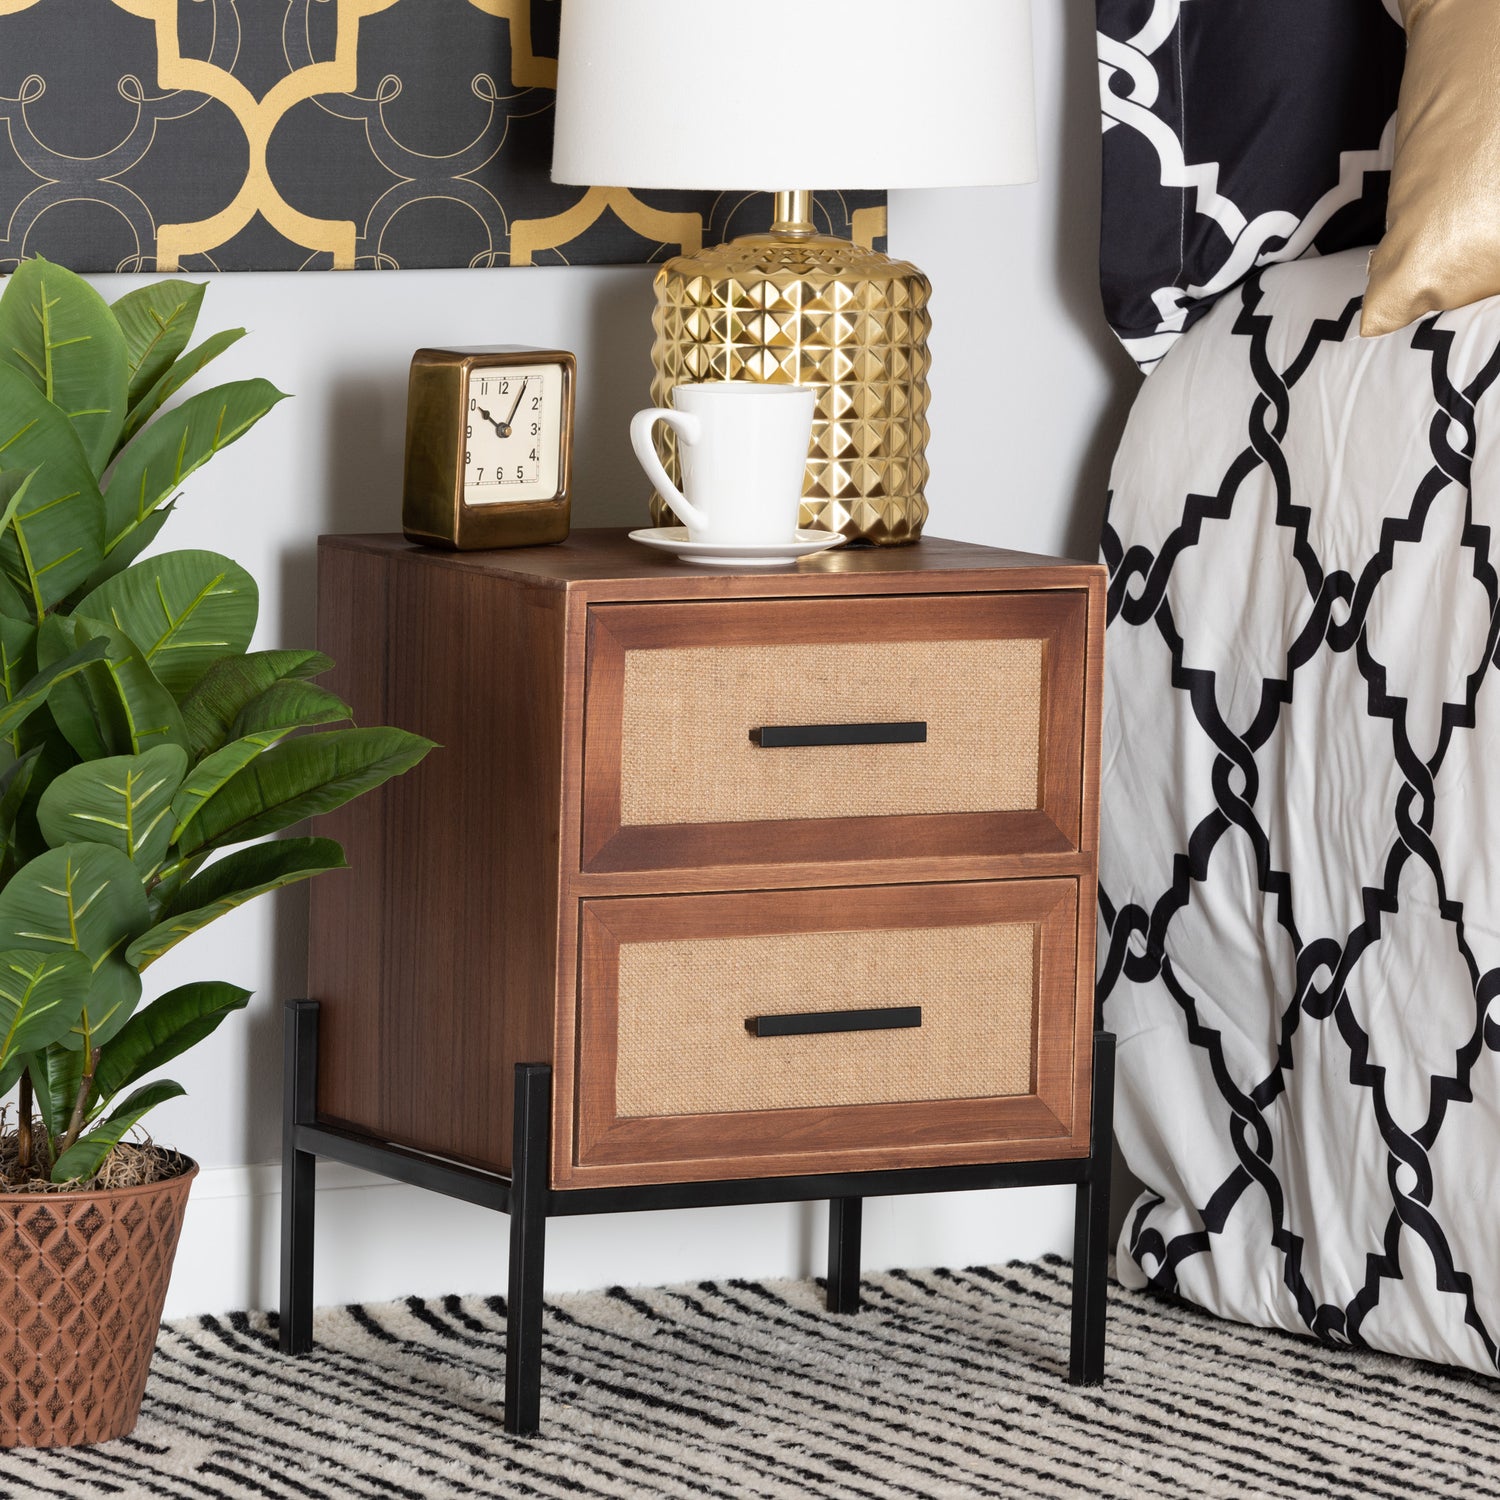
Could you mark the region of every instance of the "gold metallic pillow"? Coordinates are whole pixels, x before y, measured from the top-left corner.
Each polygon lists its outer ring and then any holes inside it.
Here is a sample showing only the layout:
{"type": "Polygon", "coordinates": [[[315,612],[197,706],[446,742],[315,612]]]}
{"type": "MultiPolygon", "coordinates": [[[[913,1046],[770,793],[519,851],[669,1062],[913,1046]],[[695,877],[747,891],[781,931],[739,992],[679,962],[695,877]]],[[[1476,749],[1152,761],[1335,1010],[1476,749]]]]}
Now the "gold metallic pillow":
{"type": "Polygon", "coordinates": [[[1500,292],[1500,4],[1495,0],[1400,0],[1408,36],[1407,63],[1400,90],[1395,162],[1392,173],[1386,234],[1372,256],[1360,331],[1368,337],[1391,332],[1430,312],[1456,308],[1500,292]]]}

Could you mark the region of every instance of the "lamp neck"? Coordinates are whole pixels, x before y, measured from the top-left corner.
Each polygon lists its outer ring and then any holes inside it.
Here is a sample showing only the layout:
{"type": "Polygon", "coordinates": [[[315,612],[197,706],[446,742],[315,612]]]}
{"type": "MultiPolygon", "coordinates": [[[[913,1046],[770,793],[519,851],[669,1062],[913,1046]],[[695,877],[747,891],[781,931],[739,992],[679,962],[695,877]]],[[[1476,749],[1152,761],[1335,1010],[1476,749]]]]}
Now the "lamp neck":
{"type": "Polygon", "coordinates": [[[776,191],[774,201],[774,220],[771,230],[772,235],[801,238],[815,235],[817,231],[812,221],[812,194],[809,190],[776,191]]]}

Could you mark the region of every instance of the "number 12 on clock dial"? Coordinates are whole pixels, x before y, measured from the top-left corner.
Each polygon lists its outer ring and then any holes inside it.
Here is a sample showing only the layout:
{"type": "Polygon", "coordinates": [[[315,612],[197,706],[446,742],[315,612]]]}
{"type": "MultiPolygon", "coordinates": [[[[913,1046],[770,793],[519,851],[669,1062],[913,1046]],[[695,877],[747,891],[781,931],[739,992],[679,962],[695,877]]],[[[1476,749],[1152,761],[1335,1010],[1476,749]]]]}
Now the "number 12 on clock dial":
{"type": "Polygon", "coordinates": [[[469,506],[527,502],[550,499],[557,493],[563,421],[563,371],[556,362],[531,365],[512,364],[470,370],[465,417],[464,501],[469,506]]]}

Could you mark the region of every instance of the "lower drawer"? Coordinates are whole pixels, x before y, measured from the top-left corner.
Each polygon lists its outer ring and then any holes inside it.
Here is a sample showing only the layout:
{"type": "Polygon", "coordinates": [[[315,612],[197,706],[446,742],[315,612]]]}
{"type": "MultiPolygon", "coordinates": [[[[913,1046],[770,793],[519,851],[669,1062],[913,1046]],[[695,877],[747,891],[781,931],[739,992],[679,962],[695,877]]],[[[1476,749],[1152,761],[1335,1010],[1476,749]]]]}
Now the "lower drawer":
{"type": "Polygon", "coordinates": [[[812,1173],[1086,1154],[1092,1000],[1077,970],[1078,882],[1047,880],[587,900],[582,905],[575,1164],[589,1180],[619,1182],[812,1173]]]}

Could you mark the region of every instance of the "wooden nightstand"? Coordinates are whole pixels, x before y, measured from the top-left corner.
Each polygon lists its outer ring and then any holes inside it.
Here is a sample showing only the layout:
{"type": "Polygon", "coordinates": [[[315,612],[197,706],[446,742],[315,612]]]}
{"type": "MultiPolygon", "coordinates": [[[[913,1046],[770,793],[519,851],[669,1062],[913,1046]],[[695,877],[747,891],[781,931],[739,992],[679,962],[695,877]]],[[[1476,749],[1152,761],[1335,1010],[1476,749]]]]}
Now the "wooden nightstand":
{"type": "Polygon", "coordinates": [[[313,886],[309,1000],[288,1008],[281,1343],[292,1352],[310,1347],[313,1162],[328,1155],[511,1214],[506,1425],[519,1433],[537,1429],[544,1219],[620,1209],[825,1198],[832,1201],[829,1306],[858,1307],[859,1202],[869,1195],[1039,1183],[1078,1184],[1071,1379],[1101,1379],[1113,1040],[1097,1030],[1093,998],[1098,762],[1105,570],[932,538],[907,548],[832,551],[790,568],[722,572],[664,560],[614,531],[579,532],[555,546],[462,555],[421,550],[394,536],[324,537],[319,550],[319,635],[357,718],[422,732],[442,745],[418,770],[319,822],[345,844],[353,870],[313,886]]]}

